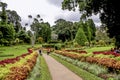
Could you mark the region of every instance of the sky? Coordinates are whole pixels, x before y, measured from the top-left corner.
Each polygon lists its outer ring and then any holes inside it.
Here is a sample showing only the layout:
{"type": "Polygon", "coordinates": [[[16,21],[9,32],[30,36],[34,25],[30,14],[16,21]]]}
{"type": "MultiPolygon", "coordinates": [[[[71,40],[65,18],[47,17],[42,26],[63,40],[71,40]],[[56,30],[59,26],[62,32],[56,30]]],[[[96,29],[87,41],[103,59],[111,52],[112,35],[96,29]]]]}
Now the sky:
{"type": "MultiPolygon", "coordinates": [[[[37,14],[41,14],[40,15],[44,22],[49,22],[51,26],[55,24],[54,22],[59,19],[61,18],[66,20],[69,21],[76,22],[80,20],[81,13],[80,15],[80,13],[77,9],[74,13],[74,11],[62,10],[61,7],[62,9],[61,5],[62,6],[61,4],[63,0],[1,0],[1,1],[6,3],[8,4],[7,9],[14,10],[16,11],[21,18],[22,20],[22,24],[28,23],[29,19],[28,20],[28,15],[31,15],[35,17],[37,14]]],[[[98,17],[100,16],[98,15],[90,17],[94,20],[94,22],[96,25],[97,26],[101,25],[100,21],[98,17]]]]}

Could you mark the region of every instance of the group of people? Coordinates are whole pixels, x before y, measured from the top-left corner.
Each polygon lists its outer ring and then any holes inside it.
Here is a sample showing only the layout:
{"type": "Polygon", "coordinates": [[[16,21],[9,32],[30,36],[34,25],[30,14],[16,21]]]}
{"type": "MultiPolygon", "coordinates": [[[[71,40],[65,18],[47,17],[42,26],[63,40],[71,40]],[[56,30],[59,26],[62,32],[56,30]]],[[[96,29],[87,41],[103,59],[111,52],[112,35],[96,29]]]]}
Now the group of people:
{"type": "Polygon", "coordinates": [[[112,51],[115,53],[120,53],[120,48],[111,48],[111,52],[112,51]]]}
{"type": "MultiPolygon", "coordinates": [[[[49,55],[51,51],[49,47],[47,50],[47,55],[49,55]]],[[[39,54],[42,55],[42,49],[39,49],[39,54]]]]}

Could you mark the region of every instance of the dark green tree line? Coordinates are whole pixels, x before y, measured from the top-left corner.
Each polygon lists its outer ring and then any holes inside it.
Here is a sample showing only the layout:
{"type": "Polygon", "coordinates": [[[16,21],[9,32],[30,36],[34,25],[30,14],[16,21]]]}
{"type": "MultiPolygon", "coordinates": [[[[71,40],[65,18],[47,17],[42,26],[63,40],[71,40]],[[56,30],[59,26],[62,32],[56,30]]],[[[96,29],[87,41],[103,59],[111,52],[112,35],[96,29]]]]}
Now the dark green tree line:
{"type": "MultiPolygon", "coordinates": [[[[90,46],[90,42],[95,39],[95,35],[96,29],[95,25],[92,19],[89,19],[84,22],[82,21],[77,22],[73,23],[74,22],[67,21],[63,19],[58,19],[55,23],[57,24],[53,26],[53,31],[57,32],[55,33],[58,34],[58,39],[64,41],[62,42],[67,41],[74,41],[72,40],[76,38],[76,34],[78,37],[77,31],[78,33],[79,28],[81,28],[82,29],[84,33],[82,33],[86,36],[87,40],[84,41],[88,41],[90,46]]],[[[81,38],[83,37],[79,37],[79,39],[81,38]]],[[[78,42],[78,39],[77,42],[79,43],[81,42],[78,42]]]]}
{"type": "Polygon", "coordinates": [[[14,38],[15,32],[13,25],[14,24],[8,23],[8,17],[6,13],[6,9],[7,5],[6,3],[0,2],[0,7],[2,7],[2,11],[0,13],[0,20],[1,18],[0,25],[0,44],[3,45],[1,44],[5,45],[9,45],[12,44],[14,38]]]}
{"type": "Polygon", "coordinates": [[[0,2],[1,11],[0,12],[0,44],[2,45],[6,45],[4,46],[9,45],[16,44],[16,42],[19,43],[21,41],[23,41],[23,43],[30,43],[30,37],[26,36],[28,35],[24,29],[21,25],[20,20],[21,22],[21,19],[19,15],[18,15],[16,11],[6,10],[7,4],[2,2],[0,2]],[[22,31],[23,33],[24,31],[24,37],[23,35],[22,31]],[[20,37],[21,36],[23,37],[20,37]]]}

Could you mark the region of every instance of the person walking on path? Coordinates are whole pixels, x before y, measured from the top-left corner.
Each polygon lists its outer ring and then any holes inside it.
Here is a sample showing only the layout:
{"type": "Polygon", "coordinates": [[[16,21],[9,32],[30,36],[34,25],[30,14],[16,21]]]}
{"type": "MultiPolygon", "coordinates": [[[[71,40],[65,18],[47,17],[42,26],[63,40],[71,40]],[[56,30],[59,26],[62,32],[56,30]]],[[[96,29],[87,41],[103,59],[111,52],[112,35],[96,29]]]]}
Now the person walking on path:
{"type": "Polygon", "coordinates": [[[49,55],[51,50],[49,49],[51,48],[48,48],[47,53],[47,55],[49,55]]]}
{"type": "Polygon", "coordinates": [[[43,50],[39,49],[39,54],[42,55],[42,51],[43,50]]]}

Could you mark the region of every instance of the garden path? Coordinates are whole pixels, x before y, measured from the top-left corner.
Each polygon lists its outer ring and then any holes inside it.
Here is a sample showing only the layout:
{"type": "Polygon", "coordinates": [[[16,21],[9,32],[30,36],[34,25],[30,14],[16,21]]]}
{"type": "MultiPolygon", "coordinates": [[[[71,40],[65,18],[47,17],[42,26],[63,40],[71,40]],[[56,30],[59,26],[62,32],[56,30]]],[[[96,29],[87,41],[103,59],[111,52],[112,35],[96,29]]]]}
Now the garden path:
{"type": "Polygon", "coordinates": [[[55,59],[48,55],[44,54],[43,53],[43,57],[44,57],[50,71],[51,77],[52,75],[52,80],[82,80],[82,78],[81,78],[71,71],[64,66],[60,63],[55,60],[55,59]]]}

